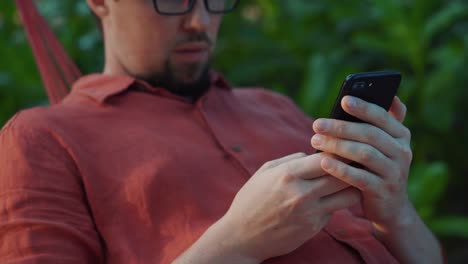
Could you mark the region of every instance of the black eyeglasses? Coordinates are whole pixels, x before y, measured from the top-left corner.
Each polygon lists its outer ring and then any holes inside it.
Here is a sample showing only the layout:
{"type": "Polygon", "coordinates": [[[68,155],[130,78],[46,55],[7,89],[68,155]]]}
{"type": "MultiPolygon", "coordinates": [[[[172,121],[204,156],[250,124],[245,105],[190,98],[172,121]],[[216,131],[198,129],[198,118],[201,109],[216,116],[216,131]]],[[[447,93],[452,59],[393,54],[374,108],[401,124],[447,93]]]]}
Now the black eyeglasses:
{"type": "MultiPolygon", "coordinates": [[[[196,0],[153,0],[154,6],[157,12],[162,15],[166,15],[170,16],[187,14],[187,13],[191,12],[195,4],[196,0]]],[[[208,12],[215,14],[222,14],[230,12],[234,10],[238,5],[240,0],[204,0],[205,6],[208,12]]]]}

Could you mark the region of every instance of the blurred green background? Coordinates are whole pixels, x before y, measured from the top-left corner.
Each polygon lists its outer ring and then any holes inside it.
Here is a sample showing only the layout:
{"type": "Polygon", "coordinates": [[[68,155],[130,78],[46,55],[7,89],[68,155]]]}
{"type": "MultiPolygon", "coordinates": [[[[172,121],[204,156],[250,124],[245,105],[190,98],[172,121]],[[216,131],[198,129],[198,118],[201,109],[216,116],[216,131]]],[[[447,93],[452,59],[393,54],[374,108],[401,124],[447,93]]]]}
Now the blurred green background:
{"type": "MultiPolygon", "coordinates": [[[[443,243],[450,263],[468,263],[468,212],[467,199],[468,167],[465,154],[468,146],[468,102],[468,0],[330,0],[326,1],[308,0],[283,1],[277,0],[251,0],[242,2],[237,12],[226,16],[218,45],[215,65],[233,84],[267,87],[290,96],[312,117],[324,117],[328,115],[342,81],[348,73],[391,69],[400,70],[405,77],[399,94],[410,110],[405,124],[413,131],[414,160],[409,181],[409,193],[421,216],[443,243]]],[[[0,2],[0,127],[19,109],[47,103],[47,99],[13,2],[9,0],[0,2]]],[[[103,50],[100,35],[84,0],[37,0],[41,12],[47,19],[60,39],[84,73],[101,71],[103,50]]]]}

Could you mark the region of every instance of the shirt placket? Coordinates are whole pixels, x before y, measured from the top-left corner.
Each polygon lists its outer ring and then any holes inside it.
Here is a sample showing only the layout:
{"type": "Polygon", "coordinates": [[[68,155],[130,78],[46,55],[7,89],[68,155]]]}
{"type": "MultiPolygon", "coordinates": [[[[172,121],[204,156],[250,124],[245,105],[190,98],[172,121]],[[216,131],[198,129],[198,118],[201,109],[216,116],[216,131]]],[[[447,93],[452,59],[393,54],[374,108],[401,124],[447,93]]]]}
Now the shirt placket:
{"type": "Polygon", "coordinates": [[[212,121],[206,111],[208,111],[205,106],[205,101],[206,97],[203,97],[196,103],[195,108],[196,113],[199,115],[203,126],[207,131],[221,151],[223,151],[224,156],[228,159],[232,161],[233,165],[238,168],[241,173],[243,178],[247,181],[251,176],[251,172],[243,165],[241,157],[243,150],[242,146],[239,142],[230,144],[226,142],[217,134],[215,129],[213,129],[212,121]]]}

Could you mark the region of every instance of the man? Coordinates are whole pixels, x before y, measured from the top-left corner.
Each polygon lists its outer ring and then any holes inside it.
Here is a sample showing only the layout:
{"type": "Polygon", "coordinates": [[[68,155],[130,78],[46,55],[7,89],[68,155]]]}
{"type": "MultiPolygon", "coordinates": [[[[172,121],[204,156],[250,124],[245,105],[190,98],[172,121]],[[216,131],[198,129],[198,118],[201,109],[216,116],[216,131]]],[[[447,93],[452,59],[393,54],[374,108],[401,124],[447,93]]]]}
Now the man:
{"type": "Polygon", "coordinates": [[[441,263],[440,249],[436,240],[418,216],[407,197],[406,181],[411,160],[410,133],[402,124],[406,108],[396,97],[389,113],[350,96],[342,100],[345,111],[370,123],[358,124],[322,119],[313,122],[315,134],[312,138],[311,121],[287,98],[259,89],[233,90],[218,73],[210,71],[209,63],[223,14],[235,8],[237,1],[111,0],[86,0],[101,22],[105,46],[105,66],[103,74],[89,75],[79,80],[68,97],[58,105],[19,112],[3,129],[0,136],[0,263],[322,263],[441,263]],[[351,167],[345,160],[362,163],[367,170],[351,167]],[[324,152],[310,155],[312,147],[324,152]]]}

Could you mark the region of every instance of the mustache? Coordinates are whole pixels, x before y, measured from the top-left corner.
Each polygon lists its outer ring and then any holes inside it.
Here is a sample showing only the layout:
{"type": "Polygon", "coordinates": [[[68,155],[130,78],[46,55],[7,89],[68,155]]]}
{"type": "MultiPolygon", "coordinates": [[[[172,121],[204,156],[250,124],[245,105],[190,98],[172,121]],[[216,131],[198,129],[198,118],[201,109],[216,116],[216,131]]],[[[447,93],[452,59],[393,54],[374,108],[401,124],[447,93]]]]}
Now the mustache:
{"type": "Polygon", "coordinates": [[[180,39],[176,42],[176,46],[178,45],[195,42],[204,42],[211,47],[213,44],[213,42],[209,35],[205,32],[200,32],[196,33],[193,33],[186,35],[180,39]]]}

